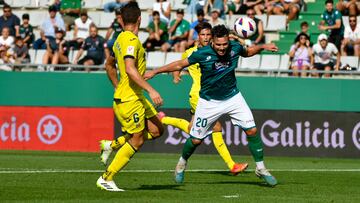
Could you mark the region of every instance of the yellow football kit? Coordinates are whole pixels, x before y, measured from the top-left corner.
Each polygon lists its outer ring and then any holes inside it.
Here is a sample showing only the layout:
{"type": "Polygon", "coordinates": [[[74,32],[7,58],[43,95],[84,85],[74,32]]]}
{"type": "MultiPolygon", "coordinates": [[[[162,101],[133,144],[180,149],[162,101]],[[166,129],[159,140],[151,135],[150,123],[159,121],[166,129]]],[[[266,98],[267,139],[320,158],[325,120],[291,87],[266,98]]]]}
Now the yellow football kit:
{"type": "Polygon", "coordinates": [[[144,50],[141,43],[136,35],[128,31],[123,31],[118,37],[114,44],[113,49],[119,70],[120,74],[120,79],[114,94],[114,101],[113,105],[114,111],[123,128],[122,130],[130,134],[141,132],[145,127],[145,120],[158,114],[152,104],[145,98],[142,88],[129,78],[126,72],[125,61],[126,58],[131,58],[135,60],[135,65],[141,75],[145,74],[146,68],[145,48],[144,50]]]}
{"type": "MultiPolygon", "coordinates": [[[[201,86],[201,71],[198,63],[197,63],[188,67],[188,69],[189,73],[193,80],[192,86],[189,95],[189,101],[191,109],[190,111],[193,115],[195,112],[196,108],[199,98],[199,94],[201,86]]],[[[194,46],[194,47],[187,49],[182,55],[182,59],[188,58],[193,52],[197,50],[197,46],[194,46]]]]}

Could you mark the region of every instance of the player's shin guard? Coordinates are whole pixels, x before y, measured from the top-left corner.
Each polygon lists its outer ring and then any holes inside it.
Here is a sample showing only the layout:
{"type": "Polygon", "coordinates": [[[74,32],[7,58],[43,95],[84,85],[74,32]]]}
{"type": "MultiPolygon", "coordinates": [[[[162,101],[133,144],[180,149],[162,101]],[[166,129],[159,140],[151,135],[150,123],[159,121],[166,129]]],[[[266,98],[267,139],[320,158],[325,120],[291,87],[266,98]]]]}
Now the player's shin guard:
{"type": "Polygon", "coordinates": [[[116,139],[112,141],[111,145],[110,145],[113,150],[117,150],[118,149],[122,146],[129,140],[130,136],[129,134],[124,134],[126,135],[121,136],[116,139]]]}
{"type": "Polygon", "coordinates": [[[188,160],[193,153],[197,147],[198,145],[193,144],[192,139],[190,138],[188,138],[185,143],[183,149],[182,154],[182,158],[186,160],[188,160]]]}
{"type": "Polygon", "coordinates": [[[127,165],[127,164],[130,160],[132,156],[136,153],[136,149],[131,146],[127,141],[118,151],[114,158],[112,162],[109,166],[107,170],[103,175],[103,179],[107,181],[109,181],[113,180],[113,176],[120,170],[127,165]]]}
{"type": "Polygon", "coordinates": [[[262,162],[263,160],[263,146],[262,141],[259,135],[258,134],[254,136],[247,136],[248,144],[249,149],[256,163],[257,162],[262,162]]]}
{"type": "Polygon", "coordinates": [[[222,158],[229,168],[231,170],[233,167],[235,163],[232,158],[225,143],[221,132],[213,132],[212,135],[213,142],[215,147],[217,150],[219,154],[222,158]]]}
{"type": "Polygon", "coordinates": [[[166,125],[171,125],[180,129],[188,134],[189,134],[189,128],[188,130],[189,124],[189,122],[187,120],[178,118],[170,117],[166,116],[161,119],[161,122],[166,125]]]}

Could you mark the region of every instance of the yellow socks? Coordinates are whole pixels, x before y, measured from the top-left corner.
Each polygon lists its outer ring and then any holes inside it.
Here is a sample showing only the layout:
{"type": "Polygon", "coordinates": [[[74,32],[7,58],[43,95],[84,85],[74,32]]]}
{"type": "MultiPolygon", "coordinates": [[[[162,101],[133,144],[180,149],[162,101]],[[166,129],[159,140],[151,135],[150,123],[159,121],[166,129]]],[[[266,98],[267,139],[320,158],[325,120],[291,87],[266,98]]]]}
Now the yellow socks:
{"type": "Polygon", "coordinates": [[[127,164],[130,160],[131,157],[136,153],[136,149],[134,149],[127,141],[118,151],[115,156],[113,160],[109,166],[107,170],[103,175],[102,177],[106,180],[109,181],[113,180],[113,176],[120,170],[127,165],[127,164]]]}
{"type": "Polygon", "coordinates": [[[171,125],[180,129],[185,132],[189,134],[189,128],[188,130],[189,122],[187,120],[178,118],[170,117],[165,116],[165,117],[161,119],[161,121],[162,123],[167,125],[171,125]]]}
{"type": "Polygon", "coordinates": [[[125,134],[124,136],[121,136],[116,139],[112,141],[111,145],[110,145],[113,150],[117,150],[118,149],[122,146],[129,140],[130,136],[129,134],[125,134]]]}
{"type": "Polygon", "coordinates": [[[219,154],[222,158],[229,168],[231,170],[233,167],[235,163],[232,159],[232,158],[225,143],[221,132],[213,132],[212,135],[213,142],[219,154]]]}

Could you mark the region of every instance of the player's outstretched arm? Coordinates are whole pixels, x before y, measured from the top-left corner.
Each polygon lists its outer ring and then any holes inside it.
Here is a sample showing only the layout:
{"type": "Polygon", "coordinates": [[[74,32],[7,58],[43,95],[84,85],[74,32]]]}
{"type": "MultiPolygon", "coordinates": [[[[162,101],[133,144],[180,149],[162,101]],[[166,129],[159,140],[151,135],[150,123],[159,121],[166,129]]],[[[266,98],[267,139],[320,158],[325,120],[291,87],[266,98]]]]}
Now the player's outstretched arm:
{"type": "Polygon", "coordinates": [[[151,98],[155,105],[160,106],[163,104],[163,100],[160,95],[150,84],[146,82],[142,76],[140,74],[135,66],[135,60],[131,58],[126,58],[125,60],[126,72],[131,80],[134,82],[149,93],[150,98],[151,98]]]}
{"type": "Polygon", "coordinates": [[[179,60],[166,65],[157,69],[152,70],[145,73],[144,78],[146,80],[148,80],[152,78],[156,75],[161,73],[170,72],[179,71],[186,67],[190,65],[188,60],[186,57],[185,59],[179,60]]]}
{"type": "Polygon", "coordinates": [[[254,45],[247,48],[247,52],[245,56],[245,57],[249,57],[257,54],[264,50],[273,51],[271,52],[276,52],[278,51],[278,47],[274,44],[270,43],[271,44],[254,45]]]}
{"type": "Polygon", "coordinates": [[[105,66],[106,71],[107,75],[113,86],[115,88],[117,87],[118,81],[116,66],[115,58],[113,56],[109,56],[106,61],[105,66]]]}

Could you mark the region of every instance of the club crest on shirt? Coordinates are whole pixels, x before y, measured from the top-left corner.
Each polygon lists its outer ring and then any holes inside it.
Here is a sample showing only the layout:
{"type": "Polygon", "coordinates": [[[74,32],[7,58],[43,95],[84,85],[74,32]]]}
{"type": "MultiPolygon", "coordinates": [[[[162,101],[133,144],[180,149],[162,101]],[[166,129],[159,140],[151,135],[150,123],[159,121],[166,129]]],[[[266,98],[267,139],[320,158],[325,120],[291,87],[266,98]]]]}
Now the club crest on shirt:
{"type": "Polygon", "coordinates": [[[232,58],[235,54],[236,53],[232,50],[230,53],[230,54],[232,58]]]}

